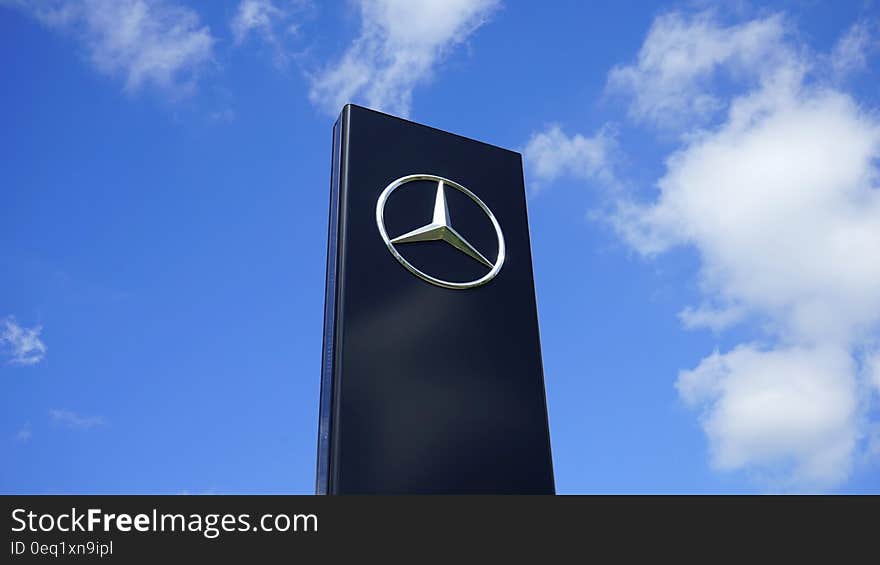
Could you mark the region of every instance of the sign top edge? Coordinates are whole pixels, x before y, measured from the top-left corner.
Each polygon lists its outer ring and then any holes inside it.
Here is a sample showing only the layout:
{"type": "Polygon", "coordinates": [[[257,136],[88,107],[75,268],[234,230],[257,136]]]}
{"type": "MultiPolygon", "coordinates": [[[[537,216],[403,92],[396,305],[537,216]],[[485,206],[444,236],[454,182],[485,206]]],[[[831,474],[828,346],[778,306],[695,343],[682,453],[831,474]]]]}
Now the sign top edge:
{"type": "Polygon", "coordinates": [[[436,127],[417,122],[367,107],[352,103],[348,103],[343,106],[340,112],[338,120],[342,120],[348,108],[355,108],[361,111],[364,111],[394,119],[409,124],[459,138],[467,141],[476,143],[513,154],[522,160],[522,155],[520,152],[469,137],[436,127]]]}

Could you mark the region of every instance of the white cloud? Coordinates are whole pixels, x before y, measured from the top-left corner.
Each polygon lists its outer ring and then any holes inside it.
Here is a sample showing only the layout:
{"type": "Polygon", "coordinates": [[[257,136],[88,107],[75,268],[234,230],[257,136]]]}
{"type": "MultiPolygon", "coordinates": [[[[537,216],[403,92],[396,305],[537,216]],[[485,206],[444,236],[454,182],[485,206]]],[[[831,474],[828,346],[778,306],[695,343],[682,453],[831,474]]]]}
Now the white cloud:
{"type": "Polygon", "coordinates": [[[704,287],[726,301],[770,314],[790,339],[847,343],[880,319],[880,261],[873,260],[880,245],[880,191],[876,187],[877,172],[875,160],[880,154],[880,123],[843,93],[788,84],[780,91],[773,85],[734,102],[728,123],[683,148],[669,159],[665,176],[658,183],[660,194],[656,201],[640,210],[626,235],[641,231],[631,242],[646,254],[677,244],[691,244],[701,252],[704,287]]]}
{"type": "Polygon", "coordinates": [[[784,21],[780,16],[754,20],[741,25],[722,27],[707,12],[688,17],[675,13],[657,17],[652,25],[633,65],[615,67],[609,74],[608,85],[610,90],[631,95],[630,117],[664,127],[678,127],[707,118],[724,107],[724,101],[708,88],[716,73],[722,69],[736,75],[765,69],[779,59],[789,59],[793,56],[785,41],[786,31],[784,21]]]}
{"type": "Polygon", "coordinates": [[[99,416],[84,416],[68,410],[58,409],[52,409],[49,414],[53,421],[64,425],[70,428],[79,429],[89,429],[105,424],[104,420],[99,416]]]}
{"type": "Polygon", "coordinates": [[[720,470],[756,469],[767,486],[786,489],[823,488],[838,484],[847,477],[858,432],[856,415],[857,399],[853,363],[847,351],[835,348],[780,347],[774,350],[763,351],[751,345],[744,345],[724,354],[716,352],[701,361],[695,369],[681,372],[676,386],[684,402],[703,409],[702,426],[710,441],[713,465],[720,470]]]}
{"type": "Polygon", "coordinates": [[[585,180],[598,180],[606,184],[613,183],[612,155],[615,147],[615,138],[608,128],[604,128],[591,137],[585,137],[580,134],[569,136],[564,133],[559,125],[554,124],[549,126],[543,131],[534,133],[528,142],[524,151],[524,157],[535,180],[532,187],[539,188],[544,182],[551,182],[562,176],[569,176],[585,180]]]}
{"type": "MultiPolygon", "coordinates": [[[[729,305],[735,315],[723,320],[693,309],[683,311],[685,325],[729,326],[749,311],[764,321],[775,344],[760,350],[748,344],[704,359],[695,370],[682,372],[677,385],[684,401],[704,409],[703,427],[710,441],[714,465],[723,470],[741,469],[773,477],[776,487],[796,488],[831,488],[847,478],[861,429],[858,377],[858,346],[871,339],[880,320],[880,193],[876,158],[880,157],[880,120],[848,95],[809,75],[821,66],[815,61],[790,55],[801,51],[795,44],[780,44],[779,33],[761,34],[765,45],[749,42],[755,52],[788,54],[757,59],[741,79],[756,81],[749,90],[726,101],[727,115],[719,126],[698,132],[667,160],[666,173],[658,182],[657,200],[644,206],[627,204],[615,221],[622,234],[640,252],[652,255],[676,245],[690,245],[699,251],[701,287],[710,302],[729,305]]],[[[695,36],[708,42],[708,49],[745,29],[778,29],[778,18],[757,20],[730,30],[710,24],[707,36],[705,20],[697,17],[695,36]]],[[[668,92],[671,97],[691,95],[692,83],[685,81],[682,93],[668,92]]],[[[653,94],[636,91],[636,101],[653,94]]],[[[687,26],[674,28],[674,35],[687,31],[687,26]]],[[[722,101],[714,90],[705,95],[722,101]]]]}
{"type": "Polygon", "coordinates": [[[724,27],[708,13],[691,16],[673,14],[656,18],[634,65],[612,69],[608,86],[630,95],[630,118],[676,133],[681,145],[665,159],[665,172],[656,184],[656,198],[646,203],[618,194],[610,221],[623,239],[647,258],[677,246],[689,246],[699,253],[700,306],[683,308],[679,317],[687,328],[705,327],[717,332],[749,320],[762,346],[747,342],[725,352],[715,352],[678,376],[677,388],[683,401],[699,410],[716,469],[744,471],[772,489],[831,489],[847,479],[856,455],[877,423],[870,420],[876,396],[866,384],[879,382],[876,358],[863,352],[876,350],[880,326],[880,115],[837,86],[839,75],[865,66],[866,27],[857,25],[845,34],[831,55],[816,54],[799,42],[783,16],[776,15],[724,27]]]}
{"type": "Polygon", "coordinates": [[[0,352],[8,357],[8,363],[16,365],[33,365],[39,362],[46,356],[47,346],[40,338],[42,327],[38,325],[30,329],[20,326],[12,316],[0,320],[0,352]]]}
{"type": "Polygon", "coordinates": [[[21,0],[12,3],[22,7],[48,27],[70,32],[83,42],[93,65],[103,74],[123,77],[126,91],[136,91],[148,83],[178,95],[191,91],[195,86],[199,72],[211,61],[214,40],[207,26],[202,25],[197,14],[192,10],[167,0],[52,0],[45,2],[21,0]]]}
{"type": "Polygon", "coordinates": [[[405,116],[409,114],[413,89],[430,78],[434,67],[453,47],[467,39],[469,35],[486,22],[499,4],[499,0],[360,0],[361,22],[360,33],[339,61],[311,77],[310,101],[335,115],[345,103],[363,100],[367,106],[405,116]]]}

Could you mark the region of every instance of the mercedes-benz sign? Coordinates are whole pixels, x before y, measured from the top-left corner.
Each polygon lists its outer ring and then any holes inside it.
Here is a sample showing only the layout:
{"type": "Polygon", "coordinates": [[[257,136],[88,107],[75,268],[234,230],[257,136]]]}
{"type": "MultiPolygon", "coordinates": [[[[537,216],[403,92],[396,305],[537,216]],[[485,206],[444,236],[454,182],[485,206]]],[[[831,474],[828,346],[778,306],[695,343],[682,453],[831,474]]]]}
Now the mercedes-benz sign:
{"type": "Polygon", "coordinates": [[[554,483],[521,157],[518,153],[349,104],[334,126],[316,491],[322,494],[411,493],[554,493],[554,483]]]}

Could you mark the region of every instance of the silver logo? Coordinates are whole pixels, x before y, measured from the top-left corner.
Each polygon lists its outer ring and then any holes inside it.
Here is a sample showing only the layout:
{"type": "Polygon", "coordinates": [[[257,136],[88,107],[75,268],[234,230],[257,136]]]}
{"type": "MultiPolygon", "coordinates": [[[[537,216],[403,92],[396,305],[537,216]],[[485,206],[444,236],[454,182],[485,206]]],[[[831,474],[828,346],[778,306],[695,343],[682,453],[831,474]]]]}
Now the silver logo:
{"type": "Polygon", "coordinates": [[[487,283],[499,273],[505,258],[505,243],[499,223],[487,205],[471,191],[460,184],[445,178],[429,174],[415,174],[402,177],[394,181],[385,188],[378,198],[376,209],[376,221],[381,236],[393,256],[410,272],[428,282],[443,287],[453,289],[464,289],[477,287],[487,283]],[[397,245],[415,242],[442,240],[490,269],[485,275],[475,280],[464,282],[451,282],[430,275],[418,269],[403,257],[397,250],[397,245]],[[432,221],[423,226],[393,238],[389,237],[385,228],[384,211],[387,199],[394,190],[409,183],[422,180],[435,181],[437,185],[432,221]],[[497,237],[498,253],[494,262],[490,261],[453,228],[446,201],[445,187],[449,186],[467,196],[481,208],[493,225],[497,237]]]}

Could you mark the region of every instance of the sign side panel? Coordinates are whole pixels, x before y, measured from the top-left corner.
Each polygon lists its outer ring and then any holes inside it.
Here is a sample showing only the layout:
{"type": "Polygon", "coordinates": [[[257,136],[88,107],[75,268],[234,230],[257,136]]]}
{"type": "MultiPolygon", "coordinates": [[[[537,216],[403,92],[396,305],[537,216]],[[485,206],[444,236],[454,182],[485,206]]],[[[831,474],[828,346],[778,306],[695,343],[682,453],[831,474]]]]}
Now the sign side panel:
{"type": "Polygon", "coordinates": [[[539,388],[539,394],[542,400],[544,416],[546,423],[546,440],[550,470],[550,478],[552,489],[552,494],[556,494],[554,467],[552,453],[552,444],[549,423],[549,410],[547,399],[546,377],[544,373],[543,358],[540,335],[540,326],[538,314],[537,287],[534,275],[534,262],[532,258],[532,241],[528,207],[528,201],[525,186],[524,168],[522,164],[522,159],[520,155],[520,168],[523,188],[522,193],[523,207],[526,218],[528,253],[531,271],[535,324],[538,344],[537,351],[540,362],[541,372],[538,382],[539,388]]]}
{"type": "Polygon", "coordinates": [[[340,166],[340,153],[342,117],[334,124],[333,131],[329,215],[328,226],[328,242],[325,295],[322,366],[320,392],[316,481],[316,494],[323,495],[329,492],[329,479],[331,447],[332,402],[334,386],[333,382],[337,310],[336,305],[337,300],[338,228],[340,166]]]}

